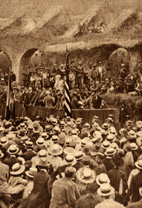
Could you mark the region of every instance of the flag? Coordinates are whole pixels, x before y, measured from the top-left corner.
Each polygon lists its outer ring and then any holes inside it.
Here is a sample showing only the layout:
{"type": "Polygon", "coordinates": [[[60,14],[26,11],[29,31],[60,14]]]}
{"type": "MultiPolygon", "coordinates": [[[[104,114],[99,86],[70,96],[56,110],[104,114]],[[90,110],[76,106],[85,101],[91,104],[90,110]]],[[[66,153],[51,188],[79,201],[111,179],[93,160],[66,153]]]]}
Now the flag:
{"type": "Polygon", "coordinates": [[[66,66],[65,71],[66,69],[65,84],[65,100],[64,105],[65,111],[65,115],[68,116],[72,117],[71,101],[70,92],[69,77],[69,55],[67,49],[66,51],[66,66]]]}
{"type": "Polygon", "coordinates": [[[6,108],[5,111],[5,118],[8,120],[13,117],[14,113],[14,101],[12,89],[11,84],[11,76],[9,71],[8,85],[7,90],[6,108]]]}

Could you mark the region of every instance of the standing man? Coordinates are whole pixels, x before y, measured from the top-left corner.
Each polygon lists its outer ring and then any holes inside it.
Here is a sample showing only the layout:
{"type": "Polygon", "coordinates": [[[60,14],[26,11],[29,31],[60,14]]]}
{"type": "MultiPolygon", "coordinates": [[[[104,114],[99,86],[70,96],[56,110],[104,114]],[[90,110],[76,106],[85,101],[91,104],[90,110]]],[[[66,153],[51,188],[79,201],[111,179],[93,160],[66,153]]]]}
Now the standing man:
{"type": "Polygon", "coordinates": [[[111,199],[113,198],[111,197],[115,195],[115,191],[113,187],[109,184],[107,183],[103,183],[105,184],[101,184],[100,187],[97,191],[98,195],[100,195],[103,199],[103,201],[95,206],[95,208],[123,208],[125,207],[121,204],[115,201],[113,200],[115,199],[111,199]]]}
{"type": "Polygon", "coordinates": [[[76,185],[73,181],[72,179],[76,171],[76,169],[72,167],[66,167],[65,172],[65,177],[57,180],[53,183],[52,196],[50,206],[50,208],[74,208],[75,206],[76,200],[79,199],[79,193],[76,185]]]}

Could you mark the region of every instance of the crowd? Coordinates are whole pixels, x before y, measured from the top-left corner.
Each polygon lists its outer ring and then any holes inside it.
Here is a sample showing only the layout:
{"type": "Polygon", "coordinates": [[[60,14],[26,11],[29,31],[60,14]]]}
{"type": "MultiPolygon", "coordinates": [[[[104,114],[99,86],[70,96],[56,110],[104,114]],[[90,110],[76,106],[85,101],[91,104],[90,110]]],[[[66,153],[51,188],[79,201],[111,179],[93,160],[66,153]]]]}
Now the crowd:
{"type": "Polygon", "coordinates": [[[110,114],[101,126],[99,118],[95,114],[92,119],[92,124],[84,123],[82,118],[73,119],[69,117],[61,118],[57,118],[51,115],[44,120],[40,120],[38,116],[33,120],[27,117],[18,117],[14,119],[6,120],[0,119],[0,203],[1,207],[26,208],[85,208],[121,208],[125,207],[130,208],[142,208],[142,121],[137,121],[134,123],[130,120],[126,121],[123,128],[116,129],[114,116],[110,114]]]}
{"type": "Polygon", "coordinates": [[[104,33],[105,31],[106,25],[102,22],[99,23],[101,24],[96,25],[93,23],[91,23],[88,25],[84,23],[79,25],[79,32],[75,35],[78,36],[87,34],[96,33],[104,33]]]}
{"type": "MultiPolygon", "coordinates": [[[[73,109],[79,109],[106,108],[107,106],[103,99],[103,95],[108,93],[111,94],[124,93],[132,95],[142,96],[142,63],[138,67],[137,72],[129,74],[129,69],[122,63],[119,71],[116,77],[108,78],[107,69],[103,66],[102,62],[92,65],[89,69],[85,69],[81,61],[77,64],[72,61],[69,67],[69,81],[70,87],[71,105],[73,109]]],[[[16,80],[14,73],[11,74],[13,82],[12,81],[13,97],[15,102],[22,103],[26,106],[32,105],[39,106],[44,106],[49,108],[62,109],[63,107],[65,91],[64,90],[64,86],[66,75],[65,65],[61,64],[61,65],[54,64],[53,68],[49,70],[46,66],[39,66],[35,67],[30,65],[23,77],[23,85],[18,85],[15,80],[16,80]]],[[[7,91],[5,90],[1,93],[0,98],[1,102],[6,102],[6,95],[7,91]]]]}

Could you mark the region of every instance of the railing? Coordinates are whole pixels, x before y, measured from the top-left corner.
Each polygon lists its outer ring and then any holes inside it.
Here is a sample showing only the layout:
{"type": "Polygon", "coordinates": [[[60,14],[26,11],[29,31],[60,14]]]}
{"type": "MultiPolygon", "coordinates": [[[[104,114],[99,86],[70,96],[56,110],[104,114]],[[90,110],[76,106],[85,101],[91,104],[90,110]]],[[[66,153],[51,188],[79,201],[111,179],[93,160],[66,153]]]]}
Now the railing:
{"type": "MultiPolygon", "coordinates": [[[[52,114],[56,116],[64,117],[65,112],[63,111],[65,110],[60,110],[50,109],[45,107],[39,106],[29,106],[25,108],[24,109],[24,105],[17,103],[15,105],[15,115],[16,117],[25,116],[25,115],[31,118],[34,118],[35,116],[39,116],[42,118],[48,117],[48,116],[52,114]]],[[[88,122],[91,123],[92,119],[93,116],[95,115],[99,116],[101,123],[105,122],[105,120],[109,114],[113,114],[115,119],[115,123],[119,123],[119,110],[115,108],[108,108],[106,109],[73,109],[72,112],[72,117],[75,118],[82,117],[84,122],[88,122]]],[[[0,115],[3,115],[4,117],[5,108],[5,104],[0,103],[0,115]]]]}

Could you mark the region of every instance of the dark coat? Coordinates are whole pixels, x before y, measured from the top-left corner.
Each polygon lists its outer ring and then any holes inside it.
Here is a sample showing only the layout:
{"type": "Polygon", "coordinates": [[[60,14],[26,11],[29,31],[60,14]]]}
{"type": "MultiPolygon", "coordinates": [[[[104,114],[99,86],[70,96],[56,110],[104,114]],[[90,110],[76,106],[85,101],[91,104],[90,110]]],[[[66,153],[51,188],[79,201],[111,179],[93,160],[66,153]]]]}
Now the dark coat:
{"type": "Polygon", "coordinates": [[[129,190],[128,191],[128,196],[131,196],[132,194],[132,200],[131,198],[132,202],[136,202],[140,200],[139,189],[141,186],[142,188],[142,171],[140,171],[137,175],[133,176],[131,181],[129,190]]]}
{"type": "Polygon", "coordinates": [[[86,195],[81,197],[76,203],[76,204],[75,208],[94,208],[98,203],[102,202],[102,198],[98,195],[94,195],[88,194],[86,195]]]}
{"type": "Polygon", "coordinates": [[[126,175],[123,171],[116,167],[112,169],[113,170],[108,171],[108,175],[110,180],[110,184],[112,185],[117,192],[119,192],[120,182],[122,178],[123,184],[123,193],[124,193],[127,187],[127,179],[126,175]]]}
{"type": "Polygon", "coordinates": [[[50,200],[48,192],[48,181],[50,176],[49,176],[47,172],[39,171],[41,172],[36,173],[34,177],[34,186],[32,191],[27,200],[25,208],[48,208],[50,203],[50,200]]]}
{"type": "Polygon", "coordinates": [[[34,152],[34,151],[30,149],[28,150],[24,153],[23,153],[22,157],[27,161],[27,160],[31,160],[32,158],[32,157],[36,156],[36,152],[34,152]]]}
{"type": "Polygon", "coordinates": [[[105,158],[103,161],[104,164],[106,168],[107,172],[114,168],[114,164],[111,158],[105,158]]]}
{"type": "Polygon", "coordinates": [[[8,165],[11,170],[12,166],[16,163],[18,163],[22,164],[22,161],[15,157],[9,157],[11,158],[6,158],[4,161],[4,163],[8,165]]]}
{"type": "Polygon", "coordinates": [[[129,208],[142,208],[142,200],[140,200],[140,201],[132,203],[131,203],[126,207],[129,208]]]}

